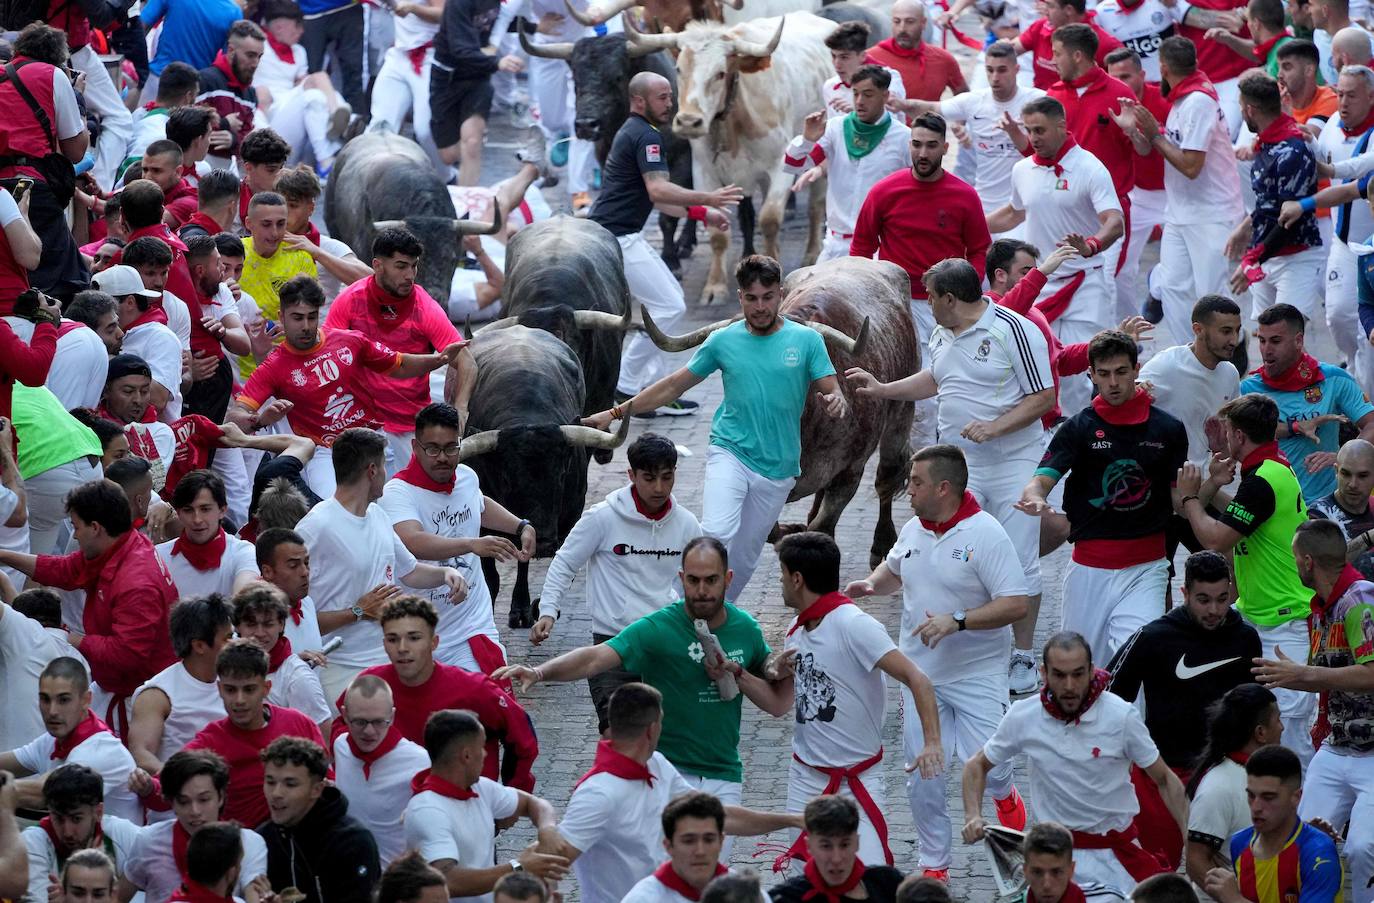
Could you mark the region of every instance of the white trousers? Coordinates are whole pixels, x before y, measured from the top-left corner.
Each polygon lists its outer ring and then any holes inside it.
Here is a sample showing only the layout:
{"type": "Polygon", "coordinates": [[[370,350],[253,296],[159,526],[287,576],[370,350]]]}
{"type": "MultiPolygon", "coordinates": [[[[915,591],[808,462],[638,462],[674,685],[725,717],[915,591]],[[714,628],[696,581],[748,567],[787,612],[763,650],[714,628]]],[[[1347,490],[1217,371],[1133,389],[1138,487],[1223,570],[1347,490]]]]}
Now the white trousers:
{"type": "MultiPolygon", "coordinates": [[[[1230,133],[1231,141],[1235,142],[1239,136],[1240,129],[1243,124],[1239,106],[1239,76],[1220,82],[1214,82],[1214,87],[1218,95],[1219,105],[1226,119],[1230,133]]],[[[1242,183],[1248,187],[1248,180],[1242,183]]]]}
{"type": "Polygon", "coordinates": [[[416,73],[407,53],[395,47],[386,49],[373,89],[371,100],[371,120],[386,122],[399,134],[407,113],[411,115],[415,138],[441,172],[448,168],[440,159],[432,137],[429,87],[431,67],[434,52],[432,48],[426,52],[420,73],[416,73]]]}
{"type": "MultiPolygon", "coordinates": [[[[921,868],[942,869],[949,867],[952,835],[948,810],[947,781],[951,773],[958,781],[960,773],[952,768],[955,757],[965,763],[982,748],[995,731],[1008,706],[1008,680],[1005,668],[996,673],[977,676],[935,686],[946,771],[930,779],[923,778],[917,770],[908,774],[907,793],[919,842],[921,868]]],[[[903,752],[906,763],[913,761],[924,745],[922,729],[910,690],[902,686],[903,752]]],[[[1005,798],[1012,790],[1013,761],[1009,760],[990,771],[987,777],[987,793],[993,800],[1005,798]]]]}
{"type": "Polygon", "coordinates": [[[1156,345],[1162,348],[1192,342],[1191,313],[1196,302],[1206,294],[1231,295],[1227,283],[1232,266],[1222,252],[1232,227],[1224,222],[1199,224],[1166,224],[1160,244],[1159,281],[1164,321],[1170,335],[1159,336],[1156,345]]]}
{"type": "Polygon", "coordinates": [[[795,482],[795,478],[771,479],[754,472],[729,451],[714,445],[708,451],[703,490],[703,510],[701,523],[704,534],[716,537],[726,546],[733,578],[727,592],[727,600],[734,602],[743,592],[756,568],[764,544],[782,509],[795,482]]]}
{"type": "Polygon", "coordinates": [[[386,465],[388,480],[408,465],[412,456],[412,450],[411,441],[414,436],[414,430],[401,433],[384,432],[387,442],[386,465]]]}
{"type": "MultiPolygon", "coordinates": [[[[788,797],[786,811],[790,813],[802,813],[809,801],[823,794],[829,782],[828,775],[792,758],[789,765],[788,797]]],[[[859,806],[859,859],[866,864],[882,865],[886,862],[881,838],[862,806],[859,806]]],[[[887,801],[881,761],[863,773],[858,779],[881,810],[887,801]]],[[[855,799],[848,780],[842,780],[834,795],[855,799]]],[[[791,834],[794,839],[799,832],[792,830],[791,834]]]]}
{"type": "Polygon", "coordinates": [[[332,461],[332,449],[317,445],[314,455],[305,465],[302,472],[302,478],[315,494],[322,499],[327,499],[333,497],[336,487],[335,476],[332,461]]]}
{"type": "MultiPolygon", "coordinates": [[[[716,797],[726,806],[740,806],[742,799],[742,783],[707,777],[680,772],[684,781],[695,790],[711,794],[716,797]]],[[[720,858],[721,862],[729,862],[735,836],[726,835],[723,842],[720,858]]]]}
{"type": "Polygon", "coordinates": [[[247,467],[243,449],[221,447],[216,449],[211,468],[224,481],[229,518],[237,525],[245,525],[248,519],[252,490],[252,480],[247,467]]]}
{"type": "Polygon", "coordinates": [[[817,259],[817,263],[849,256],[852,239],[843,237],[834,231],[827,229],[820,253],[817,259]]]}
{"type": "MultiPolygon", "coordinates": [[[[1345,242],[1334,237],[1330,243],[1326,264],[1325,317],[1334,342],[1353,370],[1360,346],[1369,344],[1362,334],[1358,314],[1358,260],[1345,242]]],[[[1368,395],[1374,387],[1361,383],[1362,387],[1368,395]]]]}
{"type": "MultiPolygon", "coordinates": [[[[528,64],[530,93],[539,110],[539,126],[550,146],[558,140],[569,140],[569,149],[567,170],[569,194],[573,194],[590,190],[591,173],[594,166],[594,143],[574,136],[575,112],[575,94],[574,83],[570,68],[565,61],[531,57],[528,64]]],[[[542,35],[535,35],[534,43],[548,43],[553,41],[542,35]]]]}
{"type": "MultiPolygon", "coordinates": [[[[658,254],[649,244],[641,232],[616,237],[623,253],[625,277],[634,300],[649,311],[656,325],[665,332],[672,333],[687,310],[681,286],[658,254]]],[[[626,395],[635,395],[667,374],[669,359],[642,330],[633,330],[623,348],[617,390],[626,395]]]]}
{"type": "MultiPolygon", "coordinates": [[[[1317,694],[1305,691],[1277,688],[1273,690],[1278,702],[1283,726],[1282,745],[1294,751],[1299,757],[1306,769],[1314,754],[1310,733],[1316,714],[1317,694]]],[[[1261,640],[1263,658],[1276,660],[1275,649],[1280,646],[1286,655],[1299,661],[1306,661],[1310,640],[1305,619],[1300,619],[1274,627],[1255,626],[1261,640]]]]}
{"type": "Polygon", "coordinates": [[[1129,193],[1131,204],[1131,229],[1124,263],[1115,279],[1117,321],[1139,314],[1142,302],[1147,292],[1145,279],[1140,275],[1140,260],[1153,228],[1164,223],[1165,191],[1141,189],[1137,187],[1129,193]]]}
{"type": "Polygon", "coordinates": [[[1299,806],[1299,815],[1305,822],[1319,817],[1339,827],[1349,822],[1343,852],[1349,864],[1354,900],[1369,900],[1374,890],[1374,756],[1368,753],[1338,752],[1324,744],[1307,765],[1303,782],[1303,793],[1299,806]]]}
{"type": "Polygon", "coordinates": [[[1029,483],[1039,462],[1038,458],[1002,459],[994,466],[970,466],[969,471],[969,490],[979,502],[980,506],[998,519],[1012,541],[1026,575],[1027,593],[1032,596],[1042,594],[1042,585],[1040,563],[1040,519],[1015,509],[1025,486],[1029,483]]]}
{"type": "Polygon", "coordinates": [[[1163,559],[1118,569],[1096,568],[1072,560],[1067,569],[1063,588],[1062,629],[1076,631],[1088,641],[1094,662],[1105,665],[1115,653],[1139,628],[1162,615],[1168,582],[1168,563],[1163,559]]]}
{"type": "Polygon", "coordinates": [[[128,153],[128,146],[133,134],[133,119],[106,68],[92,47],[87,45],[71,55],[70,66],[86,74],[86,84],[83,94],[88,108],[101,116],[101,133],[95,148],[95,159],[92,174],[100,188],[107,192],[113,190],[116,171],[128,153]]]}
{"type": "MultiPolygon", "coordinates": [[[[930,398],[914,402],[914,414],[910,434],[911,447],[913,452],[938,442],[938,398],[930,398]]],[[[928,343],[936,325],[929,300],[912,298],[909,305],[916,334],[917,346],[920,352],[922,367],[928,367],[928,343]]]]}
{"type": "Polygon", "coordinates": [[[1278,303],[1287,303],[1297,308],[1309,321],[1316,316],[1324,272],[1327,253],[1326,248],[1319,246],[1305,249],[1299,253],[1270,259],[1262,263],[1265,278],[1250,287],[1252,305],[1250,319],[1253,323],[1264,310],[1278,303]]]}
{"type": "Polygon", "coordinates": [[[1073,878],[1074,882],[1080,886],[1090,883],[1097,883],[1118,891],[1123,898],[1129,896],[1137,883],[1113,852],[1109,849],[1079,849],[1074,851],[1075,872],[1073,878]]]}
{"type": "Polygon", "coordinates": [[[327,96],[316,88],[306,88],[298,85],[289,91],[273,96],[268,118],[271,126],[292,147],[287,165],[294,165],[303,159],[307,143],[316,163],[331,159],[339,149],[339,144],[328,137],[330,115],[327,96]]]}
{"type": "Polygon", "coordinates": [[[102,476],[103,470],[98,458],[93,465],[83,456],[35,475],[24,481],[27,501],[29,540],[29,551],[34,555],[65,554],[66,542],[70,537],[70,524],[66,511],[66,497],[73,488],[102,476]]]}

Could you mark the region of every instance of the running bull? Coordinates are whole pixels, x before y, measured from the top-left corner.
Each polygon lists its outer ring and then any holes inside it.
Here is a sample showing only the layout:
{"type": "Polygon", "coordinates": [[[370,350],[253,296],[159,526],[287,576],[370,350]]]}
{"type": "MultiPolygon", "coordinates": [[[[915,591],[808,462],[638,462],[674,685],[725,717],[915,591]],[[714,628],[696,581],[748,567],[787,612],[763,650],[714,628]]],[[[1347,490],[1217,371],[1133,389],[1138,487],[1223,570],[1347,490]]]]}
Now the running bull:
{"type": "MultiPolygon", "coordinates": [[[[909,436],[914,410],[911,402],[875,399],[857,394],[846,379],[839,382],[849,407],[849,416],[839,425],[809,396],[801,421],[801,473],[787,501],[814,496],[806,525],[777,525],[769,540],[800,530],[818,530],[833,535],[840,516],[858,489],[866,464],[876,450],[879,457],[874,487],[880,506],[870,553],[871,567],[884,559],[897,537],[892,512],[893,499],[905,486],[909,454],[909,436]]],[[[909,308],[910,279],[900,267],[884,261],[844,257],[794,271],[784,280],[780,314],[819,331],[826,338],[828,351],[837,373],[859,366],[886,383],[909,376],[920,369],[920,353],[909,308]]],[[[700,344],[710,333],[733,322],[733,318],[709,325],[683,336],[668,336],[659,331],[645,312],[644,323],[655,343],[665,351],[682,351],[700,344]]]]}

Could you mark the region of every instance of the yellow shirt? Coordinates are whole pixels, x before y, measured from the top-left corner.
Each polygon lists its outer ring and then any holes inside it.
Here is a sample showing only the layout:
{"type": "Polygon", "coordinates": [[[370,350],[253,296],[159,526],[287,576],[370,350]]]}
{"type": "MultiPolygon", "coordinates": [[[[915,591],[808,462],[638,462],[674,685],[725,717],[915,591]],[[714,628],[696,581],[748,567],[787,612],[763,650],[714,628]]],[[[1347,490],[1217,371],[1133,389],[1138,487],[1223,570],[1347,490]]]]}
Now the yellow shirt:
{"type": "MultiPolygon", "coordinates": [[[[278,292],[281,286],[294,277],[303,274],[318,279],[318,270],[314,261],[308,252],[281,248],[270,257],[263,257],[256,253],[251,236],[243,239],[245,251],[245,264],[239,284],[256,302],[264,319],[275,321],[280,320],[280,305],[278,292]]],[[[257,365],[250,354],[239,359],[239,368],[242,378],[250,376],[257,365]]]]}

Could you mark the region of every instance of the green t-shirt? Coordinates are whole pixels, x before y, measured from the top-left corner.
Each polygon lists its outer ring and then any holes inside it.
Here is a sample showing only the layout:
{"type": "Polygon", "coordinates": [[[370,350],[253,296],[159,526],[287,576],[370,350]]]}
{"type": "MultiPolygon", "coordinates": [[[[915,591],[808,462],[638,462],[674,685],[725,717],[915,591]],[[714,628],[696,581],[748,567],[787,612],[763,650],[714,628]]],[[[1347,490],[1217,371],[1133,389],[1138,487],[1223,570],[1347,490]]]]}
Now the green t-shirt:
{"type": "Polygon", "coordinates": [[[776,481],[800,474],[800,420],[812,381],[835,374],[821,335],[810,328],[785,319],[781,328],[768,336],[752,335],[743,321],[712,333],[689,361],[688,370],[702,379],[719,369],[722,373],[724,397],[714,416],[709,443],[729,451],[754,472],[776,481]]]}
{"type": "MultiPolygon", "coordinates": [[[[657,749],[683,773],[714,779],[742,782],[742,767],[738,752],[743,692],[728,702],[721,700],[716,686],[701,664],[703,653],[682,599],[635,621],[606,643],[621,657],[623,670],[640,674],[645,682],[663,693],[663,731],[657,749]]],[[[714,631],[726,656],[752,672],[759,672],[771,651],[755,618],[726,602],[726,621],[714,631]]]]}
{"type": "Polygon", "coordinates": [[[1234,497],[1219,519],[1221,523],[1234,529],[1242,535],[1233,552],[1238,598],[1235,606],[1249,622],[1261,627],[1271,627],[1306,618],[1310,610],[1311,591],[1303,586],[1298,576],[1291,545],[1297,526],[1308,518],[1298,478],[1287,465],[1272,459],[1265,459],[1256,467],[1243,473],[1234,497]]]}
{"type": "Polygon", "coordinates": [[[45,387],[30,387],[16,381],[13,386],[11,414],[15,431],[19,438],[17,463],[22,477],[26,479],[84,456],[102,457],[102,446],[96,434],[69,414],[55,395],[45,387]]]}

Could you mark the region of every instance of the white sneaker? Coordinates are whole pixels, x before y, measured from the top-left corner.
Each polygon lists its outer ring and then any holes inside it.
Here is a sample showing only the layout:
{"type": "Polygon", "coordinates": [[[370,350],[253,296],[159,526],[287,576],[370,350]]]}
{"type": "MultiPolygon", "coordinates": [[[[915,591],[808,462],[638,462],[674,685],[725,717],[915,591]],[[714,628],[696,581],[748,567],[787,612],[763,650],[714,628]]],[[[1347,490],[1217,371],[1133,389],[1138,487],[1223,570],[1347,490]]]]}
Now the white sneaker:
{"type": "Polygon", "coordinates": [[[1009,668],[1009,688],[1011,696],[1023,696],[1037,692],[1040,687],[1039,675],[1034,657],[1029,653],[1019,650],[1013,650],[1009,668]]]}

